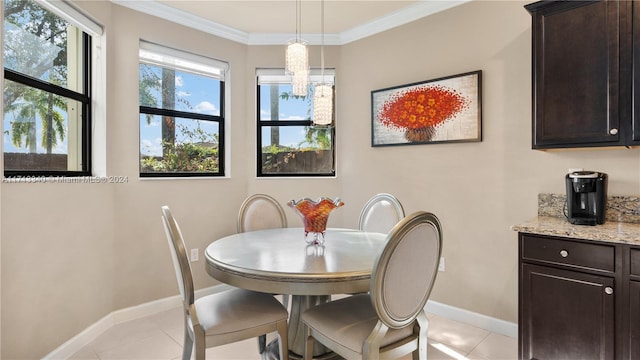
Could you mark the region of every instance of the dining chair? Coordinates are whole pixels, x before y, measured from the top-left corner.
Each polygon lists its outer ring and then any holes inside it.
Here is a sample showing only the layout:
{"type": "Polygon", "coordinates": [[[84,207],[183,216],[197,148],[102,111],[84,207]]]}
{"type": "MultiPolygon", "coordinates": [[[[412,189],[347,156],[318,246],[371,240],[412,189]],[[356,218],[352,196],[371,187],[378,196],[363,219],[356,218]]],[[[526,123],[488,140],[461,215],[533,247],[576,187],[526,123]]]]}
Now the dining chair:
{"type": "MultiPolygon", "coordinates": [[[[270,196],[265,194],[253,194],[244,200],[240,207],[237,223],[237,233],[251,231],[262,230],[274,228],[287,228],[287,220],[284,210],[277,200],[270,196]]],[[[258,342],[259,352],[262,353],[266,346],[266,336],[260,336],[258,342]]],[[[286,294],[282,294],[284,308],[288,308],[289,302],[289,296],[286,294]]]]}
{"type": "Polygon", "coordinates": [[[183,303],[184,315],[184,344],[182,360],[189,360],[195,346],[195,360],[205,360],[205,349],[208,348],[264,335],[268,333],[276,332],[279,343],[280,360],[288,359],[287,328],[288,313],[281,303],[271,295],[238,288],[209,295],[195,299],[191,268],[187,255],[182,234],[178,224],[167,206],[162,206],[162,218],[166,236],[169,243],[176,275],[183,303]]]}
{"type": "Polygon", "coordinates": [[[305,311],[302,315],[302,320],[306,328],[306,336],[304,359],[311,360],[315,339],[345,359],[395,359],[413,352],[413,359],[426,360],[428,323],[424,307],[429,297],[435,280],[442,247],[442,234],[440,222],[434,214],[420,211],[412,214],[400,221],[387,236],[387,242],[375,261],[370,282],[370,293],[356,295],[316,306],[305,311]]]}
{"type": "Polygon", "coordinates": [[[386,193],[379,193],[367,201],[361,211],[358,225],[360,230],[383,233],[387,233],[401,220],[405,217],[405,212],[399,200],[393,195],[386,193]]]}
{"type": "Polygon", "coordinates": [[[287,221],[285,213],[281,205],[271,196],[264,194],[254,194],[245,199],[240,208],[238,216],[237,227],[237,232],[242,232],[276,228],[287,228],[287,221]]]}

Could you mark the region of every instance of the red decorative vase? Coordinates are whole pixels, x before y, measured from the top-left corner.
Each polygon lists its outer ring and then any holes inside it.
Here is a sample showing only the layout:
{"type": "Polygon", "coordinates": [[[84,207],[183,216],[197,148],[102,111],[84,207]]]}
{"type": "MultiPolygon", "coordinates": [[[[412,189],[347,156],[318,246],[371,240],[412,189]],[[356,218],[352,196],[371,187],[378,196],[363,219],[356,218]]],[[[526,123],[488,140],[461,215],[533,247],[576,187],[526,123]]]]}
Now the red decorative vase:
{"type": "Polygon", "coordinates": [[[344,205],[344,204],[338,197],[334,200],[324,197],[322,197],[315,201],[308,198],[304,198],[298,201],[292,200],[287,203],[287,205],[294,209],[301,217],[303,221],[305,234],[305,240],[307,243],[319,245],[324,243],[324,236],[328,219],[331,212],[335,209],[344,205]],[[309,233],[313,233],[313,237],[309,238],[309,233]]]}

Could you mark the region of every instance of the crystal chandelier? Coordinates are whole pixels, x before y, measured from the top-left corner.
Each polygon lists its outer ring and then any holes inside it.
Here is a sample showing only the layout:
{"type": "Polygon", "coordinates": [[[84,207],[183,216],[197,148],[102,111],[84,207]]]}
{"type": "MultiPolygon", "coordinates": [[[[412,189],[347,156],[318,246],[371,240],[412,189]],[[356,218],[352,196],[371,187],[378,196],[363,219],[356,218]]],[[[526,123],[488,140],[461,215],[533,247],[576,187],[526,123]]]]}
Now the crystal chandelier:
{"type": "Polygon", "coordinates": [[[304,42],[296,39],[295,41],[289,43],[286,50],[286,63],[285,68],[288,73],[294,74],[298,71],[304,70],[308,69],[308,50],[304,42]]]}
{"type": "Polygon", "coordinates": [[[307,94],[309,70],[305,69],[306,70],[299,70],[292,74],[292,91],[293,95],[298,96],[306,96],[307,94]]]}
{"type": "Polygon", "coordinates": [[[332,123],[333,95],[332,97],[333,90],[331,85],[320,84],[315,86],[314,100],[313,117],[313,123],[316,125],[329,125],[332,123]]]}
{"type": "Polygon", "coordinates": [[[301,0],[296,0],[296,36],[295,40],[289,42],[286,50],[285,65],[286,72],[293,75],[293,89],[292,91],[294,96],[307,96],[308,68],[308,50],[306,44],[306,42],[300,39],[301,27],[301,0]]]}
{"type": "Polygon", "coordinates": [[[323,82],[315,86],[314,100],[313,105],[313,121],[314,125],[329,125],[332,123],[333,107],[333,89],[331,85],[324,83],[324,0],[321,0],[321,81],[323,82]]]}

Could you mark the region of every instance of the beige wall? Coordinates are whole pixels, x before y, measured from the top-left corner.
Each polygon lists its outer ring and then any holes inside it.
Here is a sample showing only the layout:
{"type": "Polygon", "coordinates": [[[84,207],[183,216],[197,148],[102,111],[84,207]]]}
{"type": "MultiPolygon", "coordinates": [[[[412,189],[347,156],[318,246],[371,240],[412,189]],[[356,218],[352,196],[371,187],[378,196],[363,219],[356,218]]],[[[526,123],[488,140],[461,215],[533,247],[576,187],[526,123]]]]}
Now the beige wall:
{"type": "MultiPolygon", "coordinates": [[[[473,2],[353,43],[327,49],[327,66],[336,68],[338,175],[335,179],[255,179],[255,67],[282,67],[284,46],[247,46],[211,36],[104,2],[78,2],[106,26],[108,83],[107,164],[109,175],[129,176],[128,184],[1,184],[2,359],[40,358],[110,312],[177,294],[175,279],[159,217],[161,204],[170,205],[182,226],[188,247],[203,250],[212,239],[234,232],[237,208],[246,195],[257,192],[271,193],[282,202],[304,196],[340,196],[347,205],[332,214],[330,226],[356,226],[360,207],[376,192],[394,192],[408,211],[425,210],[435,212],[443,222],[446,272],[439,274],[432,300],[513,322],[517,321],[517,241],[509,226],[535,216],[538,192],[563,192],[563,177],[569,167],[603,171],[610,174],[609,194],[637,195],[640,191],[640,161],[637,150],[597,150],[549,152],[531,151],[531,82],[530,17],[523,8],[524,2],[485,1],[473,2]],[[138,137],[137,52],[139,38],[227,61],[231,64],[231,178],[210,180],[139,180],[137,176],[138,137]],[[444,144],[371,148],[370,91],[474,70],[483,70],[483,142],[477,143],[444,144]]],[[[201,261],[194,264],[196,288],[213,285],[201,261]]],[[[286,209],[291,225],[299,221],[291,211],[286,209]]],[[[311,60],[319,58],[317,47],[312,49],[311,60]]]]}
{"type": "MultiPolygon", "coordinates": [[[[381,191],[391,191],[402,201],[408,213],[418,210],[432,211],[439,216],[443,224],[446,271],[439,274],[431,299],[443,303],[517,323],[517,238],[509,226],[536,216],[538,192],[564,193],[564,176],[569,168],[581,168],[606,172],[610,175],[609,194],[638,194],[640,188],[640,164],[638,150],[597,150],[545,152],[531,150],[531,19],[522,6],[527,2],[503,1],[477,1],[449,10],[343,47],[341,53],[338,99],[340,162],[339,170],[343,196],[350,196],[352,203],[362,203],[371,194],[381,191]],[[483,142],[477,143],[425,145],[386,148],[370,148],[370,91],[475,70],[483,70],[483,142]]],[[[345,223],[352,224],[358,220],[355,212],[345,212],[345,223]]]]}
{"type": "MultiPolygon", "coordinates": [[[[180,222],[188,248],[198,248],[202,251],[211,240],[235,232],[235,211],[219,211],[228,208],[236,209],[246,195],[246,172],[243,165],[248,154],[243,145],[248,125],[245,121],[247,109],[244,99],[245,89],[243,84],[248,80],[245,71],[247,46],[201,33],[117,6],[113,6],[113,22],[119,24],[111,29],[112,41],[109,64],[113,64],[110,74],[110,105],[108,143],[110,147],[108,169],[111,174],[126,175],[131,179],[128,184],[114,187],[116,200],[115,217],[117,228],[114,241],[117,254],[115,261],[114,309],[122,308],[175,294],[177,289],[165,237],[160,222],[160,206],[169,205],[180,222]],[[230,62],[231,77],[231,133],[231,179],[138,180],[139,133],[138,128],[138,43],[140,39],[230,62]]],[[[195,264],[194,281],[197,288],[213,285],[213,281],[204,271],[204,265],[201,261],[195,264]]]]}
{"type": "MultiPolygon", "coordinates": [[[[1,261],[2,291],[1,304],[2,352],[0,357],[4,359],[35,359],[43,356],[110,312],[114,310],[114,263],[117,256],[114,245],[116,234],[114,185],[90,184],[3,184],[1,186],[2,196],[0,206],[3,225],[1,229],[2,248],[1,261]]],[[[110,5],[96,2],[88,5],[109,26],[110,5]]]]}

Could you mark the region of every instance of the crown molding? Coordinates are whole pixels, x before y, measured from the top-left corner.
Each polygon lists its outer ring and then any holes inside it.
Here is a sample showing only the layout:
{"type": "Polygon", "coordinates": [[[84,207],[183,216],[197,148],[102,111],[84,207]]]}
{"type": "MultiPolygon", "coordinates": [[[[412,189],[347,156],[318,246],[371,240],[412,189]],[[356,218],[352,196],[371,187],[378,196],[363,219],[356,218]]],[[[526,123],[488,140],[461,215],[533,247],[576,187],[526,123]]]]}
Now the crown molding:
{"type": "MultiPolygon", "coordinates": [[[[154,16],[185,26],[217,36],[233,41],[248,45],[281,45],[294,38],[296,34],[290,33],[249,33],[208,20],[188,12],[174,8],[154,0],[140,1],[118,0],[111,0],[112,3],[154,16]]],[[[473,0],[463,0],[429,1],[423,0],[414,4],[372,21],[337,34],[324,34],[324,45],[343,45],[393,28],[463,4],[473,0]]],[[[305,40],[310,45],[321,45],[321,34],[302,34],[301,38],[305,40]]]]}
{"type": "Polygon", "coordinates": [[[415,4],[391,13],[385,16],[364,24],[342,32],[339,36],[341,44],[345,44],[371,36],[408,23],[431,15],[463,4],[472,0],[449,0],[447,1],[420,1],[415,4]]]}
{"type": "Polygon", "coordinates": [[[153,0],[145,1],[111,0],[112,3],[154,16],[185,26],[240,43],[248,44],[249,38],[249,33],[230,27],[211,21],[182,10],[177,9],[153,0]]]}
{"type": "MultiPolygon", "coordinates": [[[[250,33],[249,38],[248,45],[282,45],[287,44],[287,42],[295,39],[295,33],[250,33]]],[[[300,39],[304,41],[309,45],[321,45],[322,41],[321,34],[303,33],[300,35],[300,39]]],[[[324,33],[324,45],[344,45],[339,34],[330,34],[324,33]]]]}

